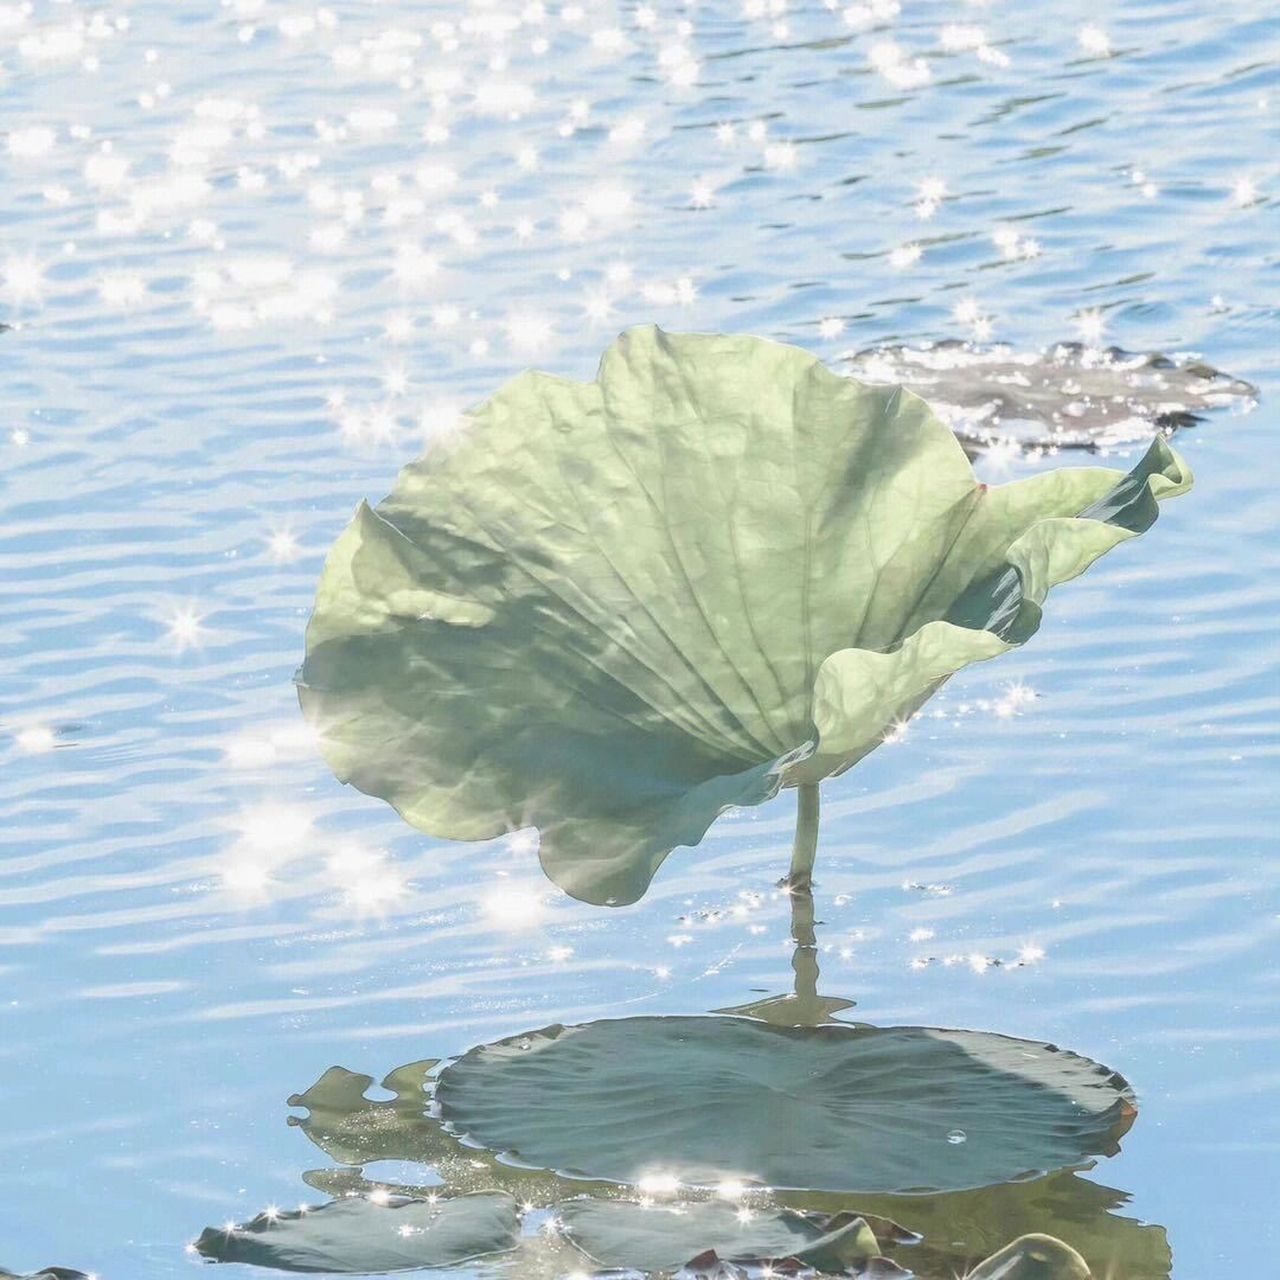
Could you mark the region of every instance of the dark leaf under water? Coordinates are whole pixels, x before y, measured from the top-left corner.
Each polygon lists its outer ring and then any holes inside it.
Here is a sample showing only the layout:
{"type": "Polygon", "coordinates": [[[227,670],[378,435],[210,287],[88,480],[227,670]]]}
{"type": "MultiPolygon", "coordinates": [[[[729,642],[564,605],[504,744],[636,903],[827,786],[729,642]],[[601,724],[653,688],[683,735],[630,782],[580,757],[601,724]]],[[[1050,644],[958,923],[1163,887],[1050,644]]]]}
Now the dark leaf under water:
{"type": "Polygon", "coordinates": [[[519,1230],[516,1202],[506,1194],[474,1194],[432,1201],[406,1197],[352,1197],[297,1211],[263,1213],[246,1224],[206,1228],[195,1243],[196,1252],[217,1262],[248,1263],[276,1270],[301,1273],[322,1272],[359,1275],[452,1266],[516,1248],[519,1230]]]}
{"type": "MultiPolygon", "coordinates": [[[[32,1273],[17,1273],[8,1271],[0,1266],[0,1280],[92,1280],[88,1274],[78,1270],[54,1266],[32,1273]]],[[[0,333],[9,327],[0,323],[0,333]]]]}
{"type": "Polygon", "coordinates": [[[639,1017],[549,1028],[475,1048],[441,1072],[435,1095],[446,1127],[480,1145],[535,1166],[634,1185],[656,1175],[698,1187],[733,1180],[779,1188],[880,1193],[932,1193],[992,1185],[1085,1163],[1094,1155],[1113,1152],[1136,1113],[1128,1084],[1103,1066],[1050,1045],[983,1033],[926,1028],[853,1026],[781,1027],[737,1017],[639,1017]]]}
{"type": "Polygon", "coordinates": [[[1041,1232],[1020,1237],[989,1257],[967,1276],[967,1280],[1090,1280],[1090,1271],[1082,1255],[1062,1241],[1041,1232]]]}
{"type": "Polygon", "coordinates": [[[1056,344],[1041,351],[1021,352],[1007,345],[983,347],[953,340],[917,347],[883,345],[851,356],[846,370],[856,378],[875,384],[901,385],[921,395],[971,450],[1008,443],[1029,449],[1122,447],[1147,440],[1155,430],[1168,434],[1202,420],[1212,409],[1251,407],[1258,393],[1255,387],[1194,358],[1128,352],[1115,347],[1102,349],[1074,342],[1056,344]]]}
{"type": "MultiPolygon", "coordinates": [[[[799,1210],[829,1223],[844,1213],[865,1218],[882,1248],[917,1275],[932,1278],[965,1274],[1021,1233],[1048,1233],[1062,1238],[1086,1259],[1095,1277],[1122,1276],[1127,1280],[1167,1280],[1172,1263],[1164,1230],[1117,1214],[1128,1198],[1123,1193],[1064,1170],[1035,1180],[939,1195],[846,1194],[823,1191],[783,1191],[751,1202],[759,1208],[799,1210]]],[[[298,1121],[300,1130],[342,1166],[308,1171],[303,1181],[335,1199],[376,1193],[426,1196],[438,1178],[453,1192],[500,1189],[543,1210],[589,1194],[601,1200],[618,1197],[617,1187],[606,1182],[567,1181],[545,1171],[524,1169],[497,1160],[491,1152],[462,1145],[429,1114],[421,1063],[414,1063],[387,1076],[386,1087],[398,1090],[396,1099],[376,1103],[362,1096],[372,1077],[334,1068],[291,1103],[312,1107],[312,1115],[298,1121]],[[376,1165],[391,1160],[423,1166],[423,1185],[401,1186],[345,1162],[355,1159],[376,1165]]],[[[590,1274],[633,1279],[642,1274],[625,1266],[615,1270],[599,1264],[590,1274]]],[[[686,1206],[706,1199],[693,1191],[666,1203],[686,1206]]],[[[863,1269],[863,1280],[887,1264],[880,1262],[863,1269]]]]}
{"type": "Polygon", "coordinates": [[[837,1272],[881,1254],[874,1232],[863,1218],[845,1214],[834,1218],[775,1207],[751,1209],[721,1200],[666,1204],[581,1196],[558,1205],[555,1213],[567,1239],[595,1262],[611,1267],[632,1267],[645,1271],[669,1270],[708,1250],[731,1262],[794,1258],[820,1271],[837,1272]]]}

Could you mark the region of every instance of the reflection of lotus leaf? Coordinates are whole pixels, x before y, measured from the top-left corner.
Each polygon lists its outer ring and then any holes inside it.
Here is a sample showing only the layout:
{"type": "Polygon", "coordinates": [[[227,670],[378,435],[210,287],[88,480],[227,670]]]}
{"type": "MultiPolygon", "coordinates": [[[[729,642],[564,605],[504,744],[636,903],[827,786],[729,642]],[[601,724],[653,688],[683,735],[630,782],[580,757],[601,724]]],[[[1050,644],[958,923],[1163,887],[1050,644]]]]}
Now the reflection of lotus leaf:
{"type": "Polygon", "coordinates": [[[967,445],[979,448],[1009,440],[1033,447],[1096,448],[1128,444],[1148,438],[1154,430],[1167,432],[1196,423],[1208,410],[1252,404],[1257,388],[1196,360],[1061,343],[1040,352],[1017,352],[1007,346],[981,347],[952,340],[916,348],[893,346],[870,349],[851,358],[848,372],[870,382],[903,386],[924,397],[967,445]]]}
{"type": "MultiPolygon", "coordinates": [[[[896,1257],[924,1277],[965,1275],[1019,1233],[1051,1232],[1078,1251],[1099,1280],[1168,1280],[1172,1266],[1170,1250],[1164,1229],[1115,1214],[1129,1197],[1072,1172],[1060,1172],[1038,1180],[926,1197],[859,1196],[856,1203],[860,1213],[894,1216],[923,1239],[896,1257]]],[[[845,1201],[829,1195],[793,1194],[786,1197],[789,1204],[828,1214],[845,1201]]]]}
{"type": "Polygon", "coordinates": [[[607,1267],[629,1267],[643,1271],[672,1270],[709,1249],[726,1260],[796,1258],[822,1271],[843,1272],[850,1264],[867,1261],[881,1253],[874,1234],[864,1219],[847,1215],[837,1220],[823,1220],[786,1209],[742,1210],[721,1200],[671,1206],[585,1197],[559,1204],[555,1211],[568,1239],[596,1262],[607,1267]]]}
{"type": "MultiPolygon", "coordinates": [[[[1035,1180],[933,1196],[848,1195],[827,1192],[797,1191],[778,1193],[771,1202],[808,1211],[827,1219],[852,1209],[869,1222],[881,1245],[923,1277],[948,1277],[965,1274],[1016,1234],[1047,1231],[1063,1239],[1083,1255],[1095,1276],[1142,1280],[1167,1280],[1172,1264],[1164,1230],[1116,1214],[1128,1197],[1069,1171],[1035,1180]],[[900,1252],[896,1247],[913,1239],[918,1241],[900,1252]],[[895,1228],[894,1218],[908,1229],[895,1228]]],[[[546,1172],[520,1169],[497,1161],[488,1152],[464,1146],[442,1130],[429,1115],[408,1105],[419,1089],[411,1087],[398,1102],[372,1103],[362,1096],[369,1077],[331,1070],[301,1097],[325,1118],[320,1126],[301,1125],[302,1131],[342,1162],[357,1154],[348,1136],[366,1129],[369,1108],[382,1105],[376,1124],[379,1140],[365,1148],[365,1161],[393,1159],[431,1165],[453,1191],[505,1189],[519,1201],[547,1208],[590,1189],[591,1194],[604,1199],[617,1191],[604,1183],[567,1182],[546,1172]]],[[[333,1198],[380,1191],[422,1197],[434,1188],[367,1179],[349,1167],[312,1170],[303,1176],[307,1184],[333,1198]]],[[[395,1071],[387,1082],[417,1079],[422,1063],[395,1071]]]]}
{"type": "Polygon", "coordinates": [[[990,1185],[1084,1162],[1092,1154],[1113,1151],[1135,1112],[1126,1082],[1095,1063],[1044,1044],[973,1032],[832,1025],[807,1028],[780,1027],[733,1017],[630,1018],[547,1029],[474,1049],[441,1072],[436,1097],[447,1128],[527,1164],[626,1183],[663,1173],[695,1186],[736,1179],[778,1187],[857,1192],[932,1192],[990,1185]]]}
{"type": "Polygon", "coordinates": [[[1060,1240],[1040,1232],[1018,1238],[988,1258],[971,1273],[967,1280],[1090,1280],[1090,1270],[1078,1252],[1060,1240]]]}
{"type": "MultiPolygon", "coordinates": [[[[34,1273],[24,1274],[12,1273],[0,1267],[0,1280],[91,1280],[86,1273],[76,1270],[59,1267],[50,1267],[34,1273]]],[[[0,325],[0,333],[8,326],[0,325]]]]}
{"type": "Polygon", "coordinates": [[[374,1080],[333,1066],[304,1093],[291,1096],[287,1105],[309,1109],[308,1117],[289,1116],[288,1123],[302,1128],[310,1139],[342,1164],[359,1165],[375,1161],[406,1159],[425,1163],[447,1146],[447,1140],[424,1114],[426,1084],[435,1059],[401,1066],[383,1080],[382,1086],[396,1095],[387,1101],[374,1101],[363,1096],[374,1080]]]}
{"type": "Polygon", "coordinates": [[[389,801],[415,826],[440,836],[473,841],[536,825],[546,872],[571,894],[598,904],[637,900],[672,847],[696,844],[724,807],[765,801],[782,786],[816,782],[857,762],[958,669],[1016,646],[1036,630],[1045,593],[1154,521],[1158,502],[1188,487],[1187,470],[1162,442],[1127,476],[1105,468],[1065,469],[991,489],[979,484],[953,434],[912,394],[840,378],[803,351],[751,338],[666,335],[652,328],[628,332],[604,354],[597,382],[583,384],[534,373],[521,375],[470,415],[468,428],[409,467],[377,511],[363,505],[326,560],[299,680],[301,702],[338,777],[389,801]]]}
{"type": "Polygon", "coordinates": [[[214,1261],[248,1263],[283,1271],[365,1274],[457,1265],[468,1260],[514,1249],[518,1239],[518,1220],[515,1200],[504,1194],[478,1194],[431,1201],[399,1197],[377,1202],[362,1198],[350,1198],[303,1210],[265,1214],[234,1228],[207,1228],[195,1243],[196,1251],[214,1261]]]}

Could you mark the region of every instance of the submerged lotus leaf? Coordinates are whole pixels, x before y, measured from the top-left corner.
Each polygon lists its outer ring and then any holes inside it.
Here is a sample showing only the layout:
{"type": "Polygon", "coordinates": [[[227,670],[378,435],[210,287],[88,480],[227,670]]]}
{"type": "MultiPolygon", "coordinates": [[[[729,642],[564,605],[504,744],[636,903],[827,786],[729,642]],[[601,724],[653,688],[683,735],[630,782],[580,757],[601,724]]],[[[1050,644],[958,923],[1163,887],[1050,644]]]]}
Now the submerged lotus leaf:
{"type": "Polygon", "coordinates": [[[913,1027],[852,1026],[782,1027],[735,1017],[640,1017],[545,1029],[473,1049],[441,1072],[435,1096],[445,1125],[468,1140],[530,1165],[629,1184],[658,1175],[697,1187],[735,1180],[775,1187],[849,1192],[924,1193],[986,1186],[1086,1162],[1091,1155],[1113,1152],[1136,1112],[1126,1082],[1102,1066],[1046,1044],[982,1033],[913,1027]]]}
{"type": "Polygon", "coordinates": [[[1182,492],[1191,481],[1181,461],[1159,441],[1130,475],[1102,468],[1066,469],[995,488],[979,484],[955,436],[914,394],[839,377],[802,350],[748,337],[674,336],[649,327],[628,332],[605,352],[596,382],[580,383],[532,372],[519,376],[470,414],[465,428],[406,469],[377,510],[363,505],[326,560],[298,679],[301,702],[337,777],[390,802],[410,823],[433,835],[474,841],[537,826],[544,869],[567,892],[595,904],[636,901],[673,847],[697,844],[725,807],[762,803],[784,786],[816,782],[857,762],[961,667],[1005,652],[1037,630],[1044,594],[1155,521],[1158,500],[1182,492]]]}
{"type": "Polygon", "coordinates": [[[515,1200],[504,1194],[478,1194],[431,1201],[396,1196],[377,1201],[356,1196],[303,1210],[263,1214],[245,1224],[228,1228],[207,1227],[193,1246],[202,1256],[215,1261],[246,1263],[282,1271],[346,1273],[359,1275],[450,1266],[516,1248],[519,1230],[515,1200]]]}
{"type": "Polygon", "coordinates": [[[1197,359],[1092,347],[1073,342],[1057,344],[1042,351],[1017,351],[1006,345],[983,347],[954,340],[916,347],[884,346],[857,353],[845,366],[852,375],[870,382],[903,386],[926,398],[931,406],[966,443],[979,449],[1008,441],[1028,447],[1096,448],[1131,444],[1149,438],[1153,431],[1169,432],[1200,422],[1207,412],[1224,407],[1253,405],[1258,389],[1197,359]]]}
{"type": "Polygon", "coordinates": [[[595,1262],[607,1267],[632,1268],[642,1271],[670,1270],[709,1250],[731,1262],[749,1259],[772,1260],[793,1257],[821,1271],[837,1272],[880,1255],[874,1232],[862,1218],[846,1215],[835,1222],[785,1209],[744,1210],[723,1200],[667,1205],[584,1197],[560,1203],[554,1211],[567,1239],[595,1262]]]}

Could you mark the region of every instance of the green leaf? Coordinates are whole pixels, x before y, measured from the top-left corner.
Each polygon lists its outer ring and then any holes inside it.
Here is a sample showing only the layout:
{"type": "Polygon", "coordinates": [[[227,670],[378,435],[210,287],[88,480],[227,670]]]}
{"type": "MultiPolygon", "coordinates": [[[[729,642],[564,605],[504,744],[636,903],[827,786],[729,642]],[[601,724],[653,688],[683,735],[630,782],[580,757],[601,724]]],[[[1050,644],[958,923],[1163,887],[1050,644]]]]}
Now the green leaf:
{"type": "Polygon", "coordinates": [[[1085,1261],[1077,1251],[1055,1237],[1038,1233],[1019,1237],[980,1264],[969,1276],[967,1280],[1090,1280],[1090,1271],[1085,1261]]]}
{"type": "Polygon", "coordinates": [[[447,1141],[425,1114],[428,1081],[437,1060],[427,1060],[403,1066],[384,1079],[381,1086],[396,1095],[387,1101],[372,1101],[364,1096],[374,1079],[334,1065],[305,1092],[289,1097],[288,1106],[306,1108],[310,1114],[304,1117],[288,1116],[288,1124],[300,1128],[308,1138],[340,1164],[352,1166],[383,1160],[410,1160],[426,1162],[448,1150],[447,1141]]]}
{"type": "MultiPolygon", "coordinates": [[[[872,1215],[888,1216],[922,1238],[901,1252],[888,1246],[893,1256],[923,1278],[965,1276],[1012,1237],[1021,1233],[1052,1232],[1082,1254],[1095,1277],[1129,1280],[1168,1280],[1173,1264],[1164,1228],[1121,1216],[1130,1196],[1068,1170],[1039,1179],[935,1196],[858,1196],[857,1209],[875,1223],[880,1220],[872,1215]]],[[[828,1214],[845,1203],[844,1198],[818,1193],[787,1195],[789,1205],[828,1214]]]]}
{"type": "Polygon", "coordinates": [[[465,429],[408,467],[376,512],[364,504],[328,555],[298,679],[301,703],[338,778],[390,802],[413,825],[433,835],[471,841],[537,826],[543,868],[568,893],[595,904],[635,902],[674,846],[697,844],[725,807],[763,803],[780,789],[839,773],[868,753],[960,668],[1002,653],[1034,633],[1046,593],[1155,520],[1156,501],[1187,489],[1189,472],[1162,441],[1130,476],[1102,468],[1060,470],[992,489],[978,483],[953,433],[914,394],[840,378],[804,351],[755,338],[668,335],[647,327],[626,333],[606,351],[595,383],[524,373],[471,413],[465,429]]]}
{"type": "Polygon", "coordinates": [[[863,1218],[846,1215],[835,1222],[785,1209],[744,1210],[720,1200],[667,1205],[583,1197],[560,1203],[554,1213],[568,1240],[601,1266],[653,1271],[675,1269],[709,1249],[727,1261],[770,1260],[794,1257],[824,1271],[838,1271],[881,1254],[874,1234],[863,1218]]]}
{"type": "Polygon", "coordinates": [[[442,1122],[456,1134],[525,1164],[632,1185],[658,1175],[698,1187],[736,1180],[775,1187],[851,1192],[938,1192],[996,1184],[1086,1162],[1091,1155],[1112,1152],[1135,1114],[1129,1086],[1102,1066],[1052,1046],[990,1034],[924,1028],[851,1026],[781,1027],[734,1017],[639,1017],[544,1029],[473,1049],[441,1072],[436,1092],[442,1122]]]}
{"type": "Polygon", "coordinates": [[[281,1271],[365,1274],[457,1265],[472,1259],[515,1249],[519,1227],[515,1201],[505,1194],[478,1194],[431,1201],[392,1196],[381,1202],[355,1196],[304,1210],[263,1214],[242,1225],[206,1228],[194,1245],[199,1254],[214,1261],[248,1263],[281,1271]]]}

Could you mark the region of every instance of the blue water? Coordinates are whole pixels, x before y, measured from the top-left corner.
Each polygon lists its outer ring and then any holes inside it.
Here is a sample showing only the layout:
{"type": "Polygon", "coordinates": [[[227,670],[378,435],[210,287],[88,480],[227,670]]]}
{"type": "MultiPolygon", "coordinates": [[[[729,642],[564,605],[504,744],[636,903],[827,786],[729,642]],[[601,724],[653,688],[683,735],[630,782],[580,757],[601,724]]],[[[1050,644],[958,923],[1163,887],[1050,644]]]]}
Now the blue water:
{"type": "Polygon", "coordinates": [[[774,891],[791,840],[791,800],[721,821],[701,848],[674,854],[643,904],[611,913],[559,897],[521,844],[449,845],[409,831],[387,807],[336,784],[304,735],[291,682],[322,556],[361,498],[385,494],[399,466],[463,407],[527,364],[587,377],[608,338],[632,323],[756,333],[805,345],[828,359],[876,343],[987,335],[1028,350],[1081,333],[1134,350],[1192,351],[1260,388],[1260,405],[1179,435],[1198,483],[1155,527],[1055,596],[1031,645],[957,679],[905,736],[827,786],[818,889],[824,987],[871,1022],[958,1025],[1052,1040],[1112,1065],[1135,1084],[1141,1112],[1120,1153],[1094,1175],[1133,1197],[1124,1213],[1167,1229],[1178,1280],[1276,1273],[1280,1258],[1273,1196],[1280,1171],[1280,679],[1280,467],[1274,443],[1280,279],[1280,19],[1260,1],[1042,5],[912,3],[863,32],[821,4],[553,5],[156,3],[99,8],[59,3],[0,9],[0,322],[0,617],[0,1262],[21,1271],[56,1262],[124,1280],[188,1274],[184,1245],[208,1224],[318,1197],[300,1178],[326,1160],[286,1123],[286,1101],[335,1062],[371,1075],[545,1023],[641,1012],[703,1012],[788,988],[787,901],[774,891]],[[1038,695],[999,715],[1011,683],[1038,695]]]}

